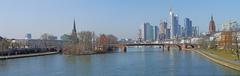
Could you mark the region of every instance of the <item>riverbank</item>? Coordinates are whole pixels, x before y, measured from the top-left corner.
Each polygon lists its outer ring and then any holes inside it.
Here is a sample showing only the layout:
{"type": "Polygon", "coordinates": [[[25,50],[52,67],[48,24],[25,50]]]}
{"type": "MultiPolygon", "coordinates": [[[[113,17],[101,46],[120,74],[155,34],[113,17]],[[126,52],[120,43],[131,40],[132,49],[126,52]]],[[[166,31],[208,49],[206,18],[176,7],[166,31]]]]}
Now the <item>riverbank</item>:
{"type": "Polygon", "coordinates": [[[0,56],[0,60],[9,59],[21,58],[28,57],[41,56],[47,55],[58,54],[58,52],[46,52],[42,53],[36,53],[28,54],[16,55],[4,56],[0,56]]]}
{"type": "Polygon", "coordinates": [[[240,63],[238,63],[234,61],[228,60],[218,56],[210,53],[211,52],[202,51],[204,50],[190,49],[201,55],[205,57],[214,62],[227,67],[240,71],[240,63]]]}

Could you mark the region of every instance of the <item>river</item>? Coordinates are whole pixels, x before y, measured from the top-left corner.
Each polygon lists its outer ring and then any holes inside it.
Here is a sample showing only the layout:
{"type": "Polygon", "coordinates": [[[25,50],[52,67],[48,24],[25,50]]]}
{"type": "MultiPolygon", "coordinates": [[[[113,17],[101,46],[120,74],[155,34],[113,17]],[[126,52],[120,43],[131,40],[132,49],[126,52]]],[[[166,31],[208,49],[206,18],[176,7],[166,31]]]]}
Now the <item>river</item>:
{"type": "Polygon", "coordinates": [[[77,56],[66,56],[58,54],[59,55],[52,55],[33,57],[4,60],[0,60],[0,76],[197,76],[223,76],[236,75],[240,75],[240,72],[223,66],[215,63],[196,53],[192,51],[180,51],[172,49],[169,51],[163,51],[159,48],[146,47],[144,48],[128,48],[126,53],[120,53],[120,52],[104,54],[87,55],[77,56]]]}

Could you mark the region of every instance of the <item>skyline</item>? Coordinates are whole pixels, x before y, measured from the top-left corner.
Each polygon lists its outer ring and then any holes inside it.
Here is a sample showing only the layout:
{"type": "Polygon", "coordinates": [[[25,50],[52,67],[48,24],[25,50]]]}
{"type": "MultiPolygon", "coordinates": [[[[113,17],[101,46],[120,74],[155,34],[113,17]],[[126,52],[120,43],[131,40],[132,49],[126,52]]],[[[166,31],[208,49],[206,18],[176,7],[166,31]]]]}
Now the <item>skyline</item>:
{"type": "MultiPolygon", "coordinates": [[[[113,34],[121,38],[133,38],[137,37],[137,31],[141,25],[145,22],[150,22],[151,24],[159,26],[161,20],[169,20],[169,11],[170,5],[169,0],[153,0],[149,1],[141,0],[132,0],[130,1],[126,0],[116,1],[110,0],[106,1],[90,0],[92,1],[86,0],[40,0],[42,1],[34,0],[26,0],[22,1],[14,0],[8,0],[4,1],[0,1],[0,10],[2,11],[0,14],[0,36],[11,38],[18,38],[23,39],[26,33],[31,33],[33,36],[33,38],[40,38],[40,35],[44,33],[50,33],[55,35],[59,37],[66,33],[70,34],[72,29],[73,23],[73,19],[76,18],[76,26],[78,32],[83,31],[93,31],[98,34],[100,33],[113,34]]],[[[179,16],[179,24],[183,26],[184,18],[189,17],[193,22],[193,26],[200,26],[200,32],[207,32],[208,23],[209,23],[212,14],[216,24],[216,30],[220,29],[223,22],[232,18],[239,20],[238,13],[239,15],[240,11],[236,10],[237,6],[240,1],[221,1],[215,0],[207,1],[209,0],[200,1],[180,0],[182,1],[173,0],[171,4],[173,8],[173,12],[179,16]],[[224,4],[228,4],[228,6],[224,6],[224,4]]]]}

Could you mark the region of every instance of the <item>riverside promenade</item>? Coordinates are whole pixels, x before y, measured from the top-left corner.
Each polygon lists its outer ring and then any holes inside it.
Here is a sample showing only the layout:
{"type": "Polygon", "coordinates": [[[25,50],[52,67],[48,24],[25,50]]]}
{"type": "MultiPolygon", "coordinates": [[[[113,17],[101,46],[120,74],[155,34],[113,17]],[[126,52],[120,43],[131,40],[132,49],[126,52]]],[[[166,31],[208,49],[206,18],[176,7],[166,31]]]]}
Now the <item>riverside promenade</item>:
{"type": "Polygon", "coordinates": [[[190,49],[190,50],[194,51],[199,54],[205,57],[214,62],[227,67],[240,71],[240,62],[238,61],[236,61],[228,60],[219,56],[212,54],[209,52],[204,51],[204,50],[190,49]]]}
{"type": "Polygon", "coordinates": [[[41,56],[47,55],[58,54],[60,52],[45,52],[41,53],[36,53],[26,54],[16,55],[4,56],[0,56],[0,60],[8,59],[21,58],[28,57],[41,56]]]}

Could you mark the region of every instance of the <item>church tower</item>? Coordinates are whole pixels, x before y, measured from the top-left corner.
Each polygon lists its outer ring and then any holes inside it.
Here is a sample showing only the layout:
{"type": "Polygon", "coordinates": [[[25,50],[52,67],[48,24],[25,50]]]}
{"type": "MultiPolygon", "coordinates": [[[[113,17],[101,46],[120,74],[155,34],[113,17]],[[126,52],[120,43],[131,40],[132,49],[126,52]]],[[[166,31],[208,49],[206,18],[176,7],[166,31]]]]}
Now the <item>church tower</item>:
{"type": "Polygon", "coordinates": [[[215,23],[213,19],[213,16],[211,16],[211,19],[209,23],[209,33],[212,34],[216,32],[216,28],[215,23]]]}
{"type": "Polygon", "coordinates": [[[78,39],[77,35],[76,26],[75,20],[74,18],[73,27],[73,28],[71,36],[72,41],[74,44],[78,43],[78,39]]]}

